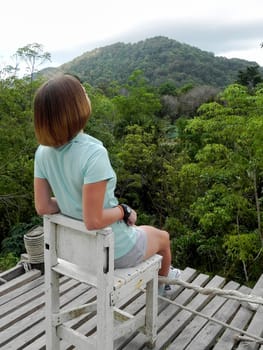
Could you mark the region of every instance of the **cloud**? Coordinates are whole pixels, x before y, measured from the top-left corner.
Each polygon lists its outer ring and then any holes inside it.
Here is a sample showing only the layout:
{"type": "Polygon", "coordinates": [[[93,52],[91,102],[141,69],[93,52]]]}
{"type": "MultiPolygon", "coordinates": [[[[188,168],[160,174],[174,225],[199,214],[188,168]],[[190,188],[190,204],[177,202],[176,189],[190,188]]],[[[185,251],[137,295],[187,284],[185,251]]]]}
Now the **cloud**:
{"type": "Polygon", "coordinates": [[[4,34],[7,29],[9,35],[3,35],[1,41],[0,56],[11,56],[18,48],[33,42],[37,42],[43,45],[46,51],[51,53],[53,63],[59,65],[95,48],[118,42],[135,42],[156,36],[162,35],[199,48],[203,50],[226,56],[237,53],[241,59],[248,57],[255,61],[261,61],[263,66],[263,50],[259,47],[263,39],[263,22],[262,18],[263,6],[262,0],[252,0],[248,3],[237,0],[223,0],[217,1],[197,0],[185,0],[181,2],[174,0],[135,0],[124,4],[123,0],[108,1],[104,0],[89,1],[83,0],[74,0],[74,4],[60,0],[54,1],[46,0],[38,10],[41,15],[36,15],[35,8],[35,1],[31,0],[16,1],[17,3],[14,10],[12,1],[5,2],[1,5],[2,17],[0,23],[0,29],[4,34]],[[17,28],[12,32],[11,27],[17,28]]]}
{"type": "Polygon", "coordinates": [[[263,21],[261,20],[236,23],[223,22],[217,23],[210,21],[193,21],[175,20],[173,21],[164,21],[143,23],[134,30],[128,33],[122,33],[117,37],[115,39],[133,42],[158,35],[163,35],[168,37],[190,45],[195,46],[201,49],[211,51],[215,53],[220,52],[226,52],[230,50],[239,50],[259,47],[261,42],[263,41],[263,21]]]}
{"type": "Polygon", "coordinates": [[[132,29],[118,33],[119,34],[103,40],[91,41],[62,50],[54,51],[52,54],[53,65],[57,66],[69,61],[86,52],[93,50],[94,48],[101,47],[118,42],[133,43],[156,36],[164,36],[192,46],[197,47],[202,50],[214,53],[216,55],[228,57],[237,57],[263,64],[263,49],[260,48],[260,44],[263,40],[263,21],[259,20],[252,21],[232,22],[229,21],[217,23],[213,21],[199,21],[195,20],[189,21],[179,19],[170,21],[159,20],[142,22],[132,29]],[[260,54],[262,58],[260,61],[260,54]]]}

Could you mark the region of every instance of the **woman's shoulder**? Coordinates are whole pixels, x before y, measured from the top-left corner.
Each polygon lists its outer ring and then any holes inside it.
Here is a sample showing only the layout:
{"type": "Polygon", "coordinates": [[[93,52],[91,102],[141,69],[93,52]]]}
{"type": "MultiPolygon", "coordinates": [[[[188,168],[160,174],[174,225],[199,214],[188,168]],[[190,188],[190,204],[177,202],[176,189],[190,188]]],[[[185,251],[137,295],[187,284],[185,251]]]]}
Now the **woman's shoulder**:
{"type": "Polygon", "coordinates": [[[36,148],[35,154],[38,155],[42,154],[47,151],[48,151],[49,147],[41,145],[38,145],[37,150],[36,148]]]}
{"type": "Polygon", "coordinates": [[[92,157],[106,157],[108,156],[108,152],[101,141],[92,136],[88,134],[83,133],[78,135],[77,141],[74,148],[73,152],[77,152],[79,157],[83,156],[85,160],[86,159],[90,159],[92,157]]]}
{"type": "Polygon", "coordinates": [[[80,133],[76,136],[75,141],[78,142],[88,144],[92,144],[99,145],[103,146],[103,142],[98,139],[86,133],[80,133]]]}

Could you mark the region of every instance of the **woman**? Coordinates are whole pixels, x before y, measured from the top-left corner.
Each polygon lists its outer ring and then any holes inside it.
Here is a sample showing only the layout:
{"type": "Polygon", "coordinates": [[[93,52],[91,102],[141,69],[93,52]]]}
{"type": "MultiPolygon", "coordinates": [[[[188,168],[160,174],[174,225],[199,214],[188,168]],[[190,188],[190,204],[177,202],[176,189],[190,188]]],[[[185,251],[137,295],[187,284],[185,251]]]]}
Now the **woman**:
{"type": "Polygon", "coordinates": [[[151,226],[135,226],[137,216],[135,211],[125,204],[119,204],[114,194],[116,183],[116,175],[110,163],[107,151],[100,141],[82,132],[91,114],[91,106],[90,101],[83,87],[77,78],[69,75],[61,75],[44,83],[37,91],[34,102],[34,120],[35,132],[39,145],[35,155],[34,182],[35,205],[38,215],[60,213],[84,221],[86,227],[90,230],[111,226],[114,232],[115,246],[115,268],[120,268],[134,266],[156,253],[160,254],[163,258],[159,274],[171,278],[177,278],[180,272],[176,269],[170,270],[171,258],[169,235],[167,232],[151,226]]]}

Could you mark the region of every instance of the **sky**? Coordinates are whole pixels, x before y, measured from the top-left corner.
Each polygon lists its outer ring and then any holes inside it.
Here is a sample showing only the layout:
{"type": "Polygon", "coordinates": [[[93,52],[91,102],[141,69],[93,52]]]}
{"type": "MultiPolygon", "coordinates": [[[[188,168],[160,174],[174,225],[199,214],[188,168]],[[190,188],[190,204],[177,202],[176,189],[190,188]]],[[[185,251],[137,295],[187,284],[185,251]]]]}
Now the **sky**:
{"type": "Polygon", "coordinates": [[[263,0],[179,0],[73,0],[47,0],[43,1],[35,0],[2,0],[0,8],[0,68],[8,64],[12,64],[11,56],[20,48],[32,43],[37,43],[43,45],[43,49],[51,54],[51,61],[45,66],[52,66],[56,67],[73,59],[88,51],[118,42],[133,43],[152,37],[161,35],[215,54],[229,58],[239,58],[254,61],[263,67],[263,48],[259,47],[263,39],[263,0]]]}

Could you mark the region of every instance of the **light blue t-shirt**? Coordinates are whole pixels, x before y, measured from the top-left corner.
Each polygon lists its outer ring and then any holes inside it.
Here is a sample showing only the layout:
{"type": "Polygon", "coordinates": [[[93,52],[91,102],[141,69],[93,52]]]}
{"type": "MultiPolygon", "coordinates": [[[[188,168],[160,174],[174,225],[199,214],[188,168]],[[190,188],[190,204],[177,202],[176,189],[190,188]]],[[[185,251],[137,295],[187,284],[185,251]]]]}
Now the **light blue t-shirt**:
{"type": "MultiPolygon", "coordinates": [[[[114,193],[116,185],[116,175],[112,167],[106,150],[101,141],[85,133],[80,133],[68,143],[58,148],[39,145],[35,155],[34,176],[38,178],[43,178],[48,181],[56,198],[62,214],[81,220],[83,219],[82,206],[82,190],[83,184],[93,183],[105,180],[107,180],[106,191],[104,201],[104,208],[111,208],[118,205],[118,201],[114,193]]],[[[114,233],[115,245],[115,259],[127,254],[134,246],[136,242],[137,236],[135,228],[127,225],[121,220],[111,225],[114,233]]]]}

